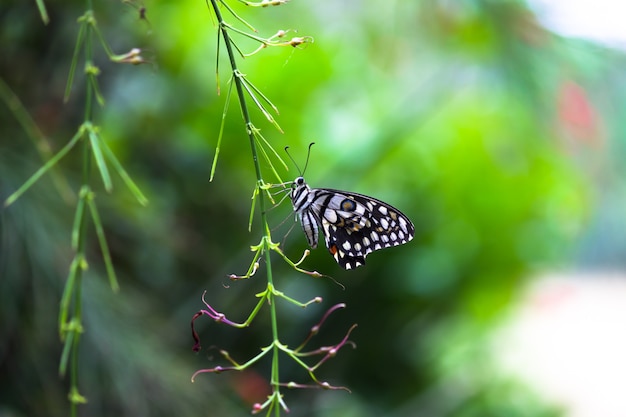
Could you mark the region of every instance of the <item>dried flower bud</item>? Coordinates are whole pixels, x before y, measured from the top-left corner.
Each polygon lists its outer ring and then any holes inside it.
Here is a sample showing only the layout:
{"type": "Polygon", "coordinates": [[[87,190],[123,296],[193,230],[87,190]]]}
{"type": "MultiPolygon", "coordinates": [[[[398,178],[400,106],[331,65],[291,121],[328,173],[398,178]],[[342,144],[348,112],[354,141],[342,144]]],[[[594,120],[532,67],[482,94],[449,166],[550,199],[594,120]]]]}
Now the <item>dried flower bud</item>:
{"type": "Polygon", "coordinates": [[[148,62],[141,56],[141,49],[137,48],[132,48],[128,53],[120,55],[115,55],[111,57],[111,61],[118,63],[129,63],[135,65],[143,64],[148,62]]]}

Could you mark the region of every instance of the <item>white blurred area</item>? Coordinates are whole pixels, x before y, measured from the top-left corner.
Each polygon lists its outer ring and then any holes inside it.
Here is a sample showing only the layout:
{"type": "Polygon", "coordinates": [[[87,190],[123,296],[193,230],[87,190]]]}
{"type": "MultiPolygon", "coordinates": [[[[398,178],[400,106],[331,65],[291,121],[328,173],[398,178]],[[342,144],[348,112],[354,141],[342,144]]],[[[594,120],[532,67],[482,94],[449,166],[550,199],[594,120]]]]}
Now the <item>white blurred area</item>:
{"type": "Polygon", "coordinates": [[[626,26],[625,22],[626,10],[626,0],[530,0],[529,3],[539,19],[544,26],[564,36],[571,37],[584,38],[621,49],[626,49],[626,26]]]}
{"type": "MultiPolygon", "coordinates": [[[[501,330],[497,332],[494,342],[494,352],[504,370],[525,382],[537,394],[547,402],[562,408],[565,417],[626,417],[626,272],[574,272],[546,274],[534,280],[501,330]]],[[[530,0],[530,5],[543,25],[562,36],[581,38],[603,45],[626,50],[626,0],[530,0]]],[[[610,199],[597,202],[595,215],[602,219],[596,226],[600,225],[599,234],[593,235],[588,250],[596,255],[614,251],[624,228],[624,215],[606,216],[606,211],[621,206],[610,199]]],[[[614,188],[605,194],[611,196],[622,195],[623,187],[619,186],[619,194],[614,188]]],[[[606,256],[597,256],[593,259],[605,260],[606,256]]],[[[601,267],[602,260],[594,266],[601,267]]]]}
{"type": "Polygon", "coordinates": [[[505,371],[525,381],[532,390],[549,403],[561,407],[566,417],[626,417],[626,273],[578,274],[548,275],[534,281],[511,318],[495,338],[495,351],[505,371]]]}

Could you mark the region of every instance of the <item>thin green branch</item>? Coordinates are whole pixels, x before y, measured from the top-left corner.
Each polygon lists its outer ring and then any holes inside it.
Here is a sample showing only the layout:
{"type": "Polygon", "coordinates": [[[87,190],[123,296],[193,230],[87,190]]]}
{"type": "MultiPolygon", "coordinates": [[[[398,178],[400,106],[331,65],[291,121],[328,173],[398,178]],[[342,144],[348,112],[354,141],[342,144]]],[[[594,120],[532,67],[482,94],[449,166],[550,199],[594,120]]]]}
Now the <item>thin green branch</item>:
{"type": "Polygon", "coordinates": [[[79,241],[81,234],[81,226],[83,222],[84,211],[86,199],[87,194],[91,192],[87,185],[83,185],[79,193],[79,197],[76,208],[71,236],[71,246],[73,250],[78,251],[79,245],[79,241]]]}
{"type": "Polygon", "coordinates": [[[284,168],[287,168],[285,163],[268,141],[261,135],[260,130],[255,128],[253,131],[257,140],[258,147],[261,151],[265,159],[274,175],[280,184],[283,182],[273,163],[273,160],[265,149],[265,147],[269,148],[269,149],[277,159],[282,164],[284,168]]]}
{"type": "Polygon", "coordinates": [[[87,200],[87,204],[90,210],[92,218],[100,246],[102,255],[109,280],[111,288],[115,292],[119,291],[119,286],[112,262],[110,253],[98,211],[95,203],[93,194],[91,193],[87,200]]]}
{"type": "MultiPolygon", "coordinates": [[[[265,39],[260,37],[241,30],[225,22],[223,24],[224,27],[237,33],[243,36],[256,41],[260,43],[266,43],[265,39]]],[[[256,32],[253,28],[251,29],[255,31],[256,32]]]]}
{"type": "Polygon", "coordinates": [[[243,59],[247,55],[241,50],[235,42],[231,40],[233,48],[234,47],[243,59]]]}
{"type": "MultiPolygon", "coordinates": [[[[28,138],[32,141],[43,162],[47,161],[54,156],[50,143],[46,137],[37,125],[18,97],[5,82],[1,77],[0,80],[0,95],[13,115],[20,125],[28,138]]],[[[50,173],[55,186],[65,202],[69,204],[74,200],[75,196],[66,179],[55,170],[51,170],[50,173]]]]}
{"type": "Polygon", "coordinates": [[[217,32],[216,59],[216,74],[217,94],[219,95],[221,94],[220,87],[219,66],[220,57],[221,33],[222,33],[220,29],[219,28],[217,32]]]}
{"type": "Polygon", "coordinates": [[[82,126],[67,144],[53,157],[41,167],[17,190],[8,197],[4,202],[4,206],[7,207],[13,203],[26,191],[43,175],[49,170],[72,149],[81,138],[84,132],[84,128],[82,126]]]}
{"type": "Polygon", "coordinates": [[[96,163],[101,175],[106,191],[111,192],[113,187],[109,172],[103,155],[101,147],[101,142],[98,134],[96,130],[90,125],[88,130],[88,134],[92,150],[96,163]]]}
{"type": "Polygon", "coordinates": [[[35,0],[38,9],[43,23],[47,25],[50,21],[45,4],[42,0],[35,0]]]}
{"type": "MultiPolygon", "coordinates": [[[[63,294],[61,298],[59,320],[58,319],[59,331],[61,340],[66,340],[66,335],[71,334],[68,322],[70,303],[71,301],[72,291],[80,269],[81,270],[87,269],[87,264],[84,258],[76,255],[70,265],[69,272],[63,294]]],[[[62,358],[60,369],[64,370],[66,362],[62,358]]]]}
{"type": "Polygon", "coordinates": [[[254,217],[256,204],[256,200],[258,196],[260,191],[259,187],[259,183],[257,180],[253,193],[251,207],[249,217],[248,228],[248,232],[251,232],[252,228],[253,219],[254,217]]]}
{"type": "MultiPolygon", "coordinates": [[[[242,85],[242,88],[245,89],[248,94],[255,104],[260,110],[269,122],[275,126],[280,133],[284,133],[282,129],[260,100],[257,97],[255,93],[259,94],[263,100],[267,102],[276,112],[278,115],[278,110],[254,85],[247,80],[245,76],[237,70],[233,72],[235,79],[240,81],[238,84],[242,85]]],[[[246,124],[251,125],[251,122],[246,124]]]]}
{"type": "Polygon", "coordinates": [[[64,97],[64,101],[67,102],[69,99],[76,69],[78,61],[78,56],[80,52],[83,42],[85,38],[86,27],[85,18],[88,12],[77,20],[81,23],[80,26],[70,66],[64,97]]]}
{"type": "Polygon", "coordinates": [[[149,202],[147,198],[133,180],[116,157],[104,139],[99,142],[104,155],[111,164],[115,170],[122,179],[125,184],[133,195],[141,205],[146,206],[149,202]]]}
{"type": "Polygon", "coordinates": [[[233,16],[234,17],[251,30],[255,32],[257,32],[257,31],[252,25],[242,18],[236,13],[234,11],[228,4],[225,0],[220,0],[220,2],[233,16]]]}
{"type": "Polygon", "coordinates": [[[210,176],[210,181],[213,180],[217,164],[218,157],[220,152],[222,139],[223,137],[227,113],[229,106],[231,97],[233,82],[232,84],[232,77],[228,84],[228,89],[225,101],[224,109],[222,115],[222,119],[220,125],[220,129],[218,137],[217,142],[215,153],[212,164],[210,176]]]}
{"type": "Polygon", "coordinates": [[[104,98],[101,93],[99,87],[97,80],[97,77],[100,73],[100,69],[96,66],[90,61],[87,61],[85,67],[85,72],[91,86],[91,91],[95,97],[97,101],[100,106],[104,106],[105,102],[104,98]]]}

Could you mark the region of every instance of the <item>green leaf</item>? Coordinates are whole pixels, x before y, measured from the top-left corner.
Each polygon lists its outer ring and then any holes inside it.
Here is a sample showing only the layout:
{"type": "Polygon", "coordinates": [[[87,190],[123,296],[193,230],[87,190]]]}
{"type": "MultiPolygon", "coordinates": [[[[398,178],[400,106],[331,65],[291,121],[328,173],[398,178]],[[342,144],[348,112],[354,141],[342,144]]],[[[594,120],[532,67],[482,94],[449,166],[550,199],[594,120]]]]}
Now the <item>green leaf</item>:
{"type": "MultiPolygon", "coordinates": [[[[257,142],[262,149],[263,145],[267,146],[277,159],[282,165],[286,169],[284,170],[288,170],[288,166],[278,153],[269,142],[265,138],[260,132],[260,130],[256,129],[258,130],[254,131],[255,138],[257,137],[261,139],[261,142],[257,140],[257,142]]],[[[267,153],[263,149],[266,159],[270,165],[279,183],[284,182],[279,175],[275,169],[267,153]]]]}
{"type": "Polygon", "coordinates": [[[36,0],[37,7],[40,13],[43,23],[47,25],[50,21],[45,4],[42,0],[36,0]]]}
{"type": "Polygon", "coordinates": [[[83,186],[80,191],[75,214],[71,235],[71,245],[72,249],[77,250],[79,245],[79,239],[81,231],[81,226],[83,223],[84,214],[85,200],[90,192],[89,186],[83,186]]]}
{"type": "Polygon", "coordinates": [[[218,157],[220,151],[221,143],[223,136],[226,118],[228,109],[230,102],[233,84],[233,80],[232,77],[229,81],[229,86],[222,115],[222,118],[216,148],[215,155],[213,159],[209,181],[213,180],[216,168],[218,157]]]}
{"type": "Polygon", "coordinates": [[[65,376],[66,372],[72,345],[73,345],[74,337],[76,336],[74,332],[68,332],[67,336],[64,340],[64,344],[59,365],[59,376],[65,376]]]}
{"type": "Polygon", "coordinates": [[[78,19],[82,21],[81,22],[79,31],[72,59],[64,96],[64,102],[68,102],[69,98],[77,64],[79,52],[85,37],[86,24],[84,19],[78,19]]]}
{"type": "Polygon", "coordinates": [[[137,200],[141,205],[146,206],[149,201],[141,191],[140,189],[131,178],[127,172],[111,150],[107,145],[106,141],[101,141],[101,148],[114,169],[122,179],[130,191],[137,200]]]}
{"type": "Polygon", "coordinates": [[[248,93],[251,98],[255,104],[271,124],[274,125],[279,132],[284,133],[282,129],[260,100],[257,98],[257,94],[267,103],[269,104],[276,113],[278,113],[278,109],[269,100],[266,96],[261,93],[259,89],[255,87],[252,83],[247,80],[243,74],[237,72],[236,76],[242,81],[242,85],[248,93]]]}
{"type": "Polygon", "coordinates": [[[66,325],[68,320],[70,302],[77,276],[82,263],[83,257],[77,254],[72,261],[64,289],[60,304],[58,324],[59,326],[59,331],[61,340],[64,340],[67,333],[66,325]]]}
{"type": "Polygon", "coordinates": [[[106,240],[100,217],[94,199],[91,198],[87,200],[87,204],[90,210],[92,219],[94,224],[105,266],[111,287],[114,292],[119,291],[119,285],[112,262],[109,249],[106,240]]]}
{"type": "Polygon", "coordinates": [[[252,226],[254,214],[255,204],[256,206],[256,200],[258,196],[260,191],[259,189],[258,182],[253,192],[252,201],[250,212],[249,219],[248,231],[250,232],[252,226]]]}
{"type": "Polygon", "coordinates": [[[106,191],[110,192],[113,188],[109,172],[102,152],[101,145],[102,141],[101,141],[99,136],[96,132],[96,129],[92,127],[88,131],[89,138],[91,143],[93,153],[105,187],[106,191]]]}

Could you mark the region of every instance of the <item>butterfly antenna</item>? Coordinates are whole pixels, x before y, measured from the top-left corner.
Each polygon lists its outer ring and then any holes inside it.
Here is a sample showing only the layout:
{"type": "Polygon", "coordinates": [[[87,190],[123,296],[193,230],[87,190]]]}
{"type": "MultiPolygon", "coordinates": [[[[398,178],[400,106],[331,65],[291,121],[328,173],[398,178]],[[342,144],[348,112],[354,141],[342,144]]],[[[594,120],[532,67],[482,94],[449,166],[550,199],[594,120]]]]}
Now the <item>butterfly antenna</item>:
{"type": "Polygon", "coordinates": [[[307,156],[305,163],[304,169],[301,175],[303,175],[307,168],[311,151],[312,146],[316,143],[315,142],[311,142],[308,147],[307,156]]]}
{"type": "MultiPolygon", "coordinates": [[[[295,160],[289,152],[289,150],[288,152],[289,146],[284,147],[285,151],[294,165],[297,169],[301,177],[303,174],[298,165],[295,160]]],[[[308,162],[308,157],[307,160],[308,162]]],[[[306,170],[306,165],[305,168],[306,170]]]]}

